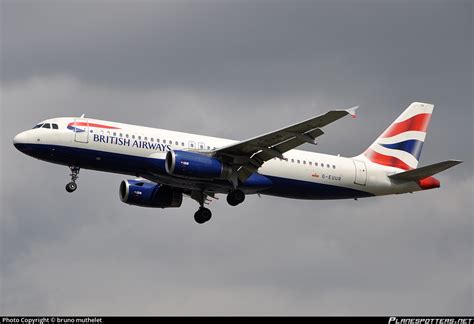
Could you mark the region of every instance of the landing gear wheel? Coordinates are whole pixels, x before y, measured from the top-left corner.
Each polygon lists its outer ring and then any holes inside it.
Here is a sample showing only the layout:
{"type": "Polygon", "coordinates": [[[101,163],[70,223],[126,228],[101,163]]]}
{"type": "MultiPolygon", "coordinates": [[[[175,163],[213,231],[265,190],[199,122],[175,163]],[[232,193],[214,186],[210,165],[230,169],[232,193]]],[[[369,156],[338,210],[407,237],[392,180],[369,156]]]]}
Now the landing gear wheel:
{"type": "Polygon", "coordinates": [[[74,192],[77,188],[76,180],[78,179],[78,175],[80,171],[80,168],[75,166],[69,166],[70,171],[71,171],[70,175],[71,179],[71,182],[66,185],[66,191],[70,193],[74,192]]]}
{"type": "Polygon", "coordinates": [[[198,224],[202,224],[210,220],[212,216],[212,214],[210,210],[204,207],[200,207],[198,211],[194,214],[194,218],[195,220],[198,224]]]}
{"type": "Polygon", "coordinates": [[[227,196],[227,202],[232,206],[236,206],[242,203],[245,199],[245,193],[242,191],[238,189],[231,191],[227,196]]]}
{"type": "Polygon", "coordinates": [[[66,191],[70,193],[74,192],[77,188],[77,184],[75,182],[71,182],[67,184],[65,188],[66,188],[66,191]]]}

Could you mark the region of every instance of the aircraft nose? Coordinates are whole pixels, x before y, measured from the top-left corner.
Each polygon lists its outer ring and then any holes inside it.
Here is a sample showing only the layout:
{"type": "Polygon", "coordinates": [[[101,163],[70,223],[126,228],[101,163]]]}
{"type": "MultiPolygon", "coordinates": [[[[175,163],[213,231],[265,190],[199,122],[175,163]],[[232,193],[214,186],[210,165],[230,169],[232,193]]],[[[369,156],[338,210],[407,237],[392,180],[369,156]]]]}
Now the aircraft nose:
{"type": "Polygon", "coordinates": [[[13,142],[14,145],[18,150],[23,151],[26,149],[26,145],[25,144],[27,141],[27,136],[25,133],[27,132],[21,132],[14,137],[13,142]]]}
{"type": "Polygon", "coordinates": [[[26,139],[26,135],[25,132],[22,132],[18,134],[14,137],[13,142],[15,144],[20,144],[24,143],[26,139]]]}

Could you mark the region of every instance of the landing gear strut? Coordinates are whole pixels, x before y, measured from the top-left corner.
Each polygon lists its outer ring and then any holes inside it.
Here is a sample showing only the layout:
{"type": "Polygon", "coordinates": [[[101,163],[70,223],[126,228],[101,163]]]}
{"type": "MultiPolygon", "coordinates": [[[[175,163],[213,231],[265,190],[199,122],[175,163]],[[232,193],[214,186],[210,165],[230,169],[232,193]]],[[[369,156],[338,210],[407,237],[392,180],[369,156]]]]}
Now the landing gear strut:
{"type": "Polygon", "coordinates": [[[71,166],[69,166],[69,167],[71,171],[70,177],[71,175],[71,182],[68,183],[65,188],[66,188],[66,191],[70,193],[74,192],[77,188],[76,180],[78,179],[78,176],[80,169],[79,167],[71,166]]]}
{"type": "Polygon", "coordinates": [[[236,189],[232,191],[227,195],[227,202],[232,206],[236,206],[242,203],[245,199],[245,194],[242,190],[236,189]]]}

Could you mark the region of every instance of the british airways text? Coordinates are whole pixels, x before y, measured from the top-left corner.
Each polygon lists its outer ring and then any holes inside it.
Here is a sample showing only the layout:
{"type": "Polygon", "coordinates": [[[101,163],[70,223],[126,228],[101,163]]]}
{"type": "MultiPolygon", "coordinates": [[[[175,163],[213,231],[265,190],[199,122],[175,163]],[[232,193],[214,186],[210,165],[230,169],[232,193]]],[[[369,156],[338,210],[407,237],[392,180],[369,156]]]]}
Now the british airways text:
{"type": "Polygon", "coordinates": [[[170,145],[161,144],[157,143],[153,143],[132,139],[115,137],[111,136],[102,135],[94,134],[93,139],[94,142],[98,142],[102,143],[118,145],[123,146],[133,147],[152,150],[165,151],[171,150],[170,145]]]}

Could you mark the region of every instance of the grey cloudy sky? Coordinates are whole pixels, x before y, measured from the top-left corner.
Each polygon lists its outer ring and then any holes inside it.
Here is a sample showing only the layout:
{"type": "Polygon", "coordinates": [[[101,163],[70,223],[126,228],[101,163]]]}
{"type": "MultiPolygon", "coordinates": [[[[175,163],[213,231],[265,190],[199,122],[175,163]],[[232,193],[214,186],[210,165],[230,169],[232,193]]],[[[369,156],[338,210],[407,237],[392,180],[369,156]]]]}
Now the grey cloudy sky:
{"type": "Polygon", "coordinates": [[[0,314],[66,314],[141,315],[209,314],[245,315],[430,314],[473,314],[473,96],[473,1],[92,1],[1,1],[1,162],[0,314]],[[330,109],[360,105],[359,119],[344,119],[328,127],[316,149],[320,152],[353,156],[359,153],[414,100],[436,104],[420,166],[454,157],[466,162],[440,175],[441,189],[408,195],[344,201],[302,201],[250,196],[243,205],[232,209],[223,198],[211,205],[214,216],[204,227],[195,224],[192,216],[198,205],[186,199],[181,209],[157,210],[127,206],[118,200],[118,186],[123,176],[81,170],[78,191],[71,195],[64,192],[68,169],[27,158],[12,147],[12,136],[46,118],[86,114],[91,117],[237,139],[244,139],[316,115],[330,109]]]}

